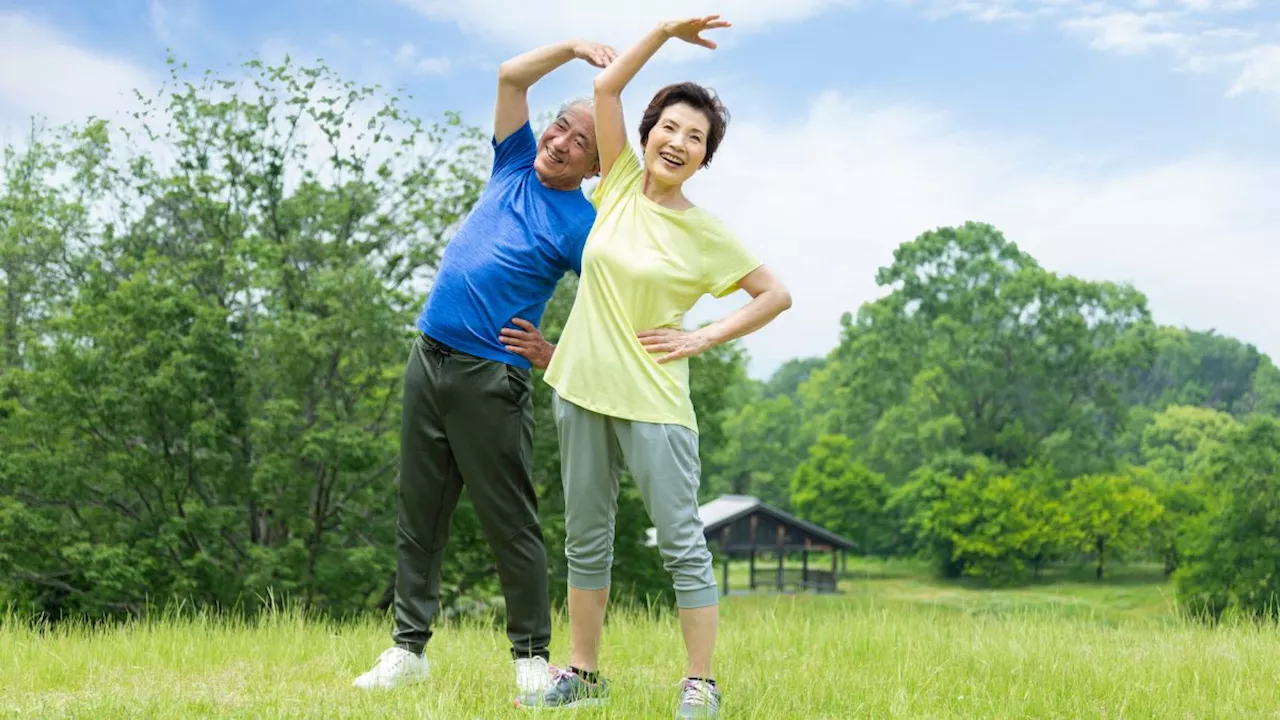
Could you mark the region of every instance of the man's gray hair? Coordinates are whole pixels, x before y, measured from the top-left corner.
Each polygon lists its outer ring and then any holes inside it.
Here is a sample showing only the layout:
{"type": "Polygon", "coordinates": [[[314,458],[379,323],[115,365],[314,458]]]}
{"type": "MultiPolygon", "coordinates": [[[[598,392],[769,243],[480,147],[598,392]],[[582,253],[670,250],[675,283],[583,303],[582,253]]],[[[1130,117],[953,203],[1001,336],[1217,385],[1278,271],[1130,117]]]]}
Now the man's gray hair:
{"type": "Polygon", "coordinates": [[[571,99],[562,104],[556,116],[562,115],[570,109],[574,107],[581,107],[589,112],[594,113],[594,97],[580,97],[571,99]]]}

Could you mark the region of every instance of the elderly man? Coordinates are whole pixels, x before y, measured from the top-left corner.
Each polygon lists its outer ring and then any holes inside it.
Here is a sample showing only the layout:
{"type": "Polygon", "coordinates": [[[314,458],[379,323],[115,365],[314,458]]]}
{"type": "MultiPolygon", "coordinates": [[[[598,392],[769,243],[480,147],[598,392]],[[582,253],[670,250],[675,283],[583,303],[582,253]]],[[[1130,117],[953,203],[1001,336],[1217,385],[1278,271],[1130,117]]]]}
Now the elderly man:
{"type": "Polygon", "coordinates": [[[599,172],[593,112],[589,101],[568,102],[538,139],[529,124],[528,89],[548,73],[576,58],[604,68],[616,57],[612,48],[594,43],[570,41],[534,50],[504,62],[499,69],[493,142],[495,154],[489,183],[470,215],[445,250],[435,283],[417,322],[419,333],[409,354],[404,383],[397,531],[393,645],[380,655],[374,667],[353,681],[359,688],[383,688],[423,681],[429,672],[424,652],[439,605],[439,575],[456,504],[465,486],[495,558],[504,594],[518,693],[540,693],[549,684],[548,649],[551,631],[547,562],[532,479],[532,415],[530,360],[505,348],[499,333],[515,319],[526,330],[534,330],[558,281],[568,270],[579,274],[583,245],[596,216],[580,185],[599,172]]]}

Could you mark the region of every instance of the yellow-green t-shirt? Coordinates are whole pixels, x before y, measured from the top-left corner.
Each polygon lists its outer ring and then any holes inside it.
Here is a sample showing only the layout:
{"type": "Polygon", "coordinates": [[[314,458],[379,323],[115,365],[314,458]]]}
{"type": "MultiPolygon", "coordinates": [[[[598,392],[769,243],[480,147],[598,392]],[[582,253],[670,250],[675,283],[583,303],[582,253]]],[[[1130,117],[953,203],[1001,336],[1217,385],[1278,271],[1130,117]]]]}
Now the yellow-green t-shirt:
{"type": "Polygon", "coordinates": [[[682,327],[684,315],[705,293],[720,298],[737,290],[739,280],[762,264],[716,217],[697,207],[679,211],[663,207],[643,195],[643,172],[637,152],[628,144],[591,196],[598,216],[585,244],[577,296],[544,379],[562,398],[594,412],[628,420],[682,425],[696,432],[698,427],[690,397],[688,358],[660,364],[656,360],[666,353],[648,353],[635,335],[641,330],[682,327]]]}

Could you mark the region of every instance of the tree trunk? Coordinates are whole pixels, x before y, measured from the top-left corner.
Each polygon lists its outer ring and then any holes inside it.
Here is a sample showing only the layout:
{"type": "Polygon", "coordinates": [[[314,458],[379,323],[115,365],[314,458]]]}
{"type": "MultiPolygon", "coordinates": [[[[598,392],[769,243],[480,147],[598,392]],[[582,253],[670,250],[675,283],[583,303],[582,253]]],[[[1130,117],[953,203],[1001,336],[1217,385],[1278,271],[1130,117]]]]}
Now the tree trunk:
{"type": "Polygon", "coordinates": [[[1104,560],[1105,540],[1101,535],[1096,538],[1097,565],[1096,570],[1096,579],[1101,580],[1104,574],[1104,560]]]}
{"type": "Polygon", "coordinates": [[[5,320],[3,352],[0,356],[0,369],[15,368],[19,365],[19,353],[17,331],[21,312],[20,299],[17,287],[18,278],[16,268],[9,266],[5,268],[6,286],[5,320]]]}

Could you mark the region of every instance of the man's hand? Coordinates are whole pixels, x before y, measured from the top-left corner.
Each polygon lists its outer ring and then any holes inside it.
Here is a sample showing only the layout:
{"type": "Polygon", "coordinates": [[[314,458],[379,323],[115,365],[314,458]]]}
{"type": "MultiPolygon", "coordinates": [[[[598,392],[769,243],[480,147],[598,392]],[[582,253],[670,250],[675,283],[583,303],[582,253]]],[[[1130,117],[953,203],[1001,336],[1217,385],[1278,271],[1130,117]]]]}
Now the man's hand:
{"type": "Polygon", "coordinates": [[[556,347],[545,340],[538,329],[530,323],[520,318],[514,318],[511,322],[522,329],[502,328],[500,332],[502,341],[507,350],[528,359],[533,366],[545,370],[548,366],[556,347]]]}
{"type": "Polygon", "coordinates": [[[692,18],[685,20],[664,22],[661,27],[668,37],[675,38],[711,49],[715,49],[718,45],[713,41],[701,37],[700,33],[705,30],[731,27],[731,22],[719,20],[720,15],[716,14],[697,18],[692,18]]]}
{"type": "Polygon", "coordinates": [[[661,352],[666,353],[656,361],[661,364],[696,355],[710,348],[713,343],[707,334],[701,331],[687,332],[675,329],[665,328],[638,332],[637,336],[645,350],[651,353],[661,352]]]}
{"type": "Polygon", "coordinates": [[[579,41],[574,46],[573,51],[575,58],[583,60],[596,67],[603,68],[608,66],[617,57],[617,53],[613,48],[606,45],[587,41],[579,41]]]}

